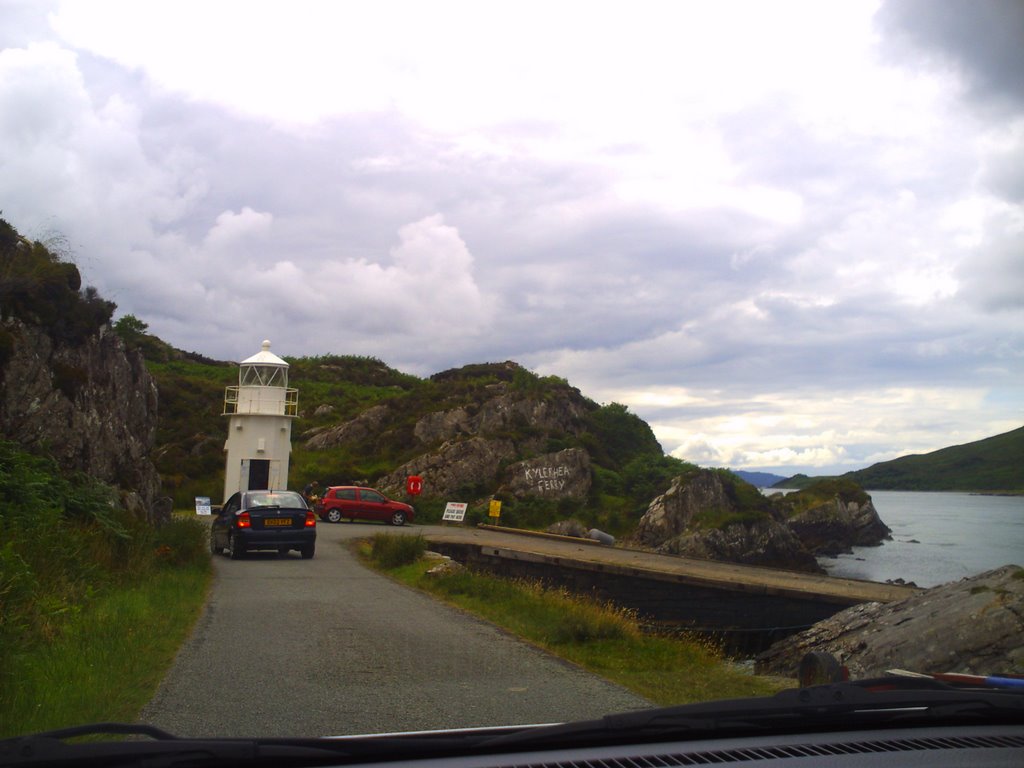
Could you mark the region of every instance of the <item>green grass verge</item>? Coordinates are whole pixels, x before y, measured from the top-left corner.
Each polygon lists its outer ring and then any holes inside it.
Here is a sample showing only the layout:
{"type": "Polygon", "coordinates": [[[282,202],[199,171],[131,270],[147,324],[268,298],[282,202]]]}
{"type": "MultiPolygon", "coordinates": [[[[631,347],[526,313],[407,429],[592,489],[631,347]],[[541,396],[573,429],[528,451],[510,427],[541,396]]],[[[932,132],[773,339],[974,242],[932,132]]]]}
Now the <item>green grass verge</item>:
{"type": "Polygon", "coordinates": [[[436,562],[422,560],[395,568],[382,568],[372,559],[370,542],[358,549],[364,561],[400,581],[495,624],[553,654],[623,686],[661,706],[736,697],[769,695],[794,684],[790,681],[752,675],[729,663],[714,646],[698,639],[680,639],[644,634],[631,612],[527,581],[514,581],[468,571],[441,576],[428,576],[425,572],[436,562]]]}
{"type": "Polygon", "coordinates": [[[115,588],[69,614],[59,624],[52,638],[32,648],[5,655],[5,689],[0,691],[0,738],[79,724],[104,721],[134,721],[153,694],[202,610],[211,578],[210,568],[194,567],[159,570],[147,575],[138,585],[115,588]]]}
{"type": "Polygon", "coordinates": [[[80,473],[67,473],[51,458],[29,453],[16,444],[0,441],[0,733],[0,737],[88,722],[135,719],[155,689],[203,605],[211,575],[208,525],[191,515],[178,515],[157,528],[123,506],[117,490],[80,473]]]}

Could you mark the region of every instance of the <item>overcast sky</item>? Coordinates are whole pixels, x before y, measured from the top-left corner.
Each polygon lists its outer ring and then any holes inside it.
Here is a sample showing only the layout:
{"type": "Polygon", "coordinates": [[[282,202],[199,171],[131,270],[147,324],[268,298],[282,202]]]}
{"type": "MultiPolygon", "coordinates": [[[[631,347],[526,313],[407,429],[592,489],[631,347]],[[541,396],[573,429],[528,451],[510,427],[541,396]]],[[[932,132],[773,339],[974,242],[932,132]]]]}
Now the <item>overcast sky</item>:
{"type": "Polygon", "coordinates": [[[904,0],[900,2],[551,2],[288,2],[0,0],[0,214],[25,235],[62,246],[86,280],[172,345],[222,359],[246,359],[269,337],[279,355],[361,354],[419,376],[470,363],[513,359],[541,374],[561,375],[598,402],[622,402],[650,423],[666,451],[702,465],[823,474],[987,437],[1024,425],[1024,1],[904,0]]]}

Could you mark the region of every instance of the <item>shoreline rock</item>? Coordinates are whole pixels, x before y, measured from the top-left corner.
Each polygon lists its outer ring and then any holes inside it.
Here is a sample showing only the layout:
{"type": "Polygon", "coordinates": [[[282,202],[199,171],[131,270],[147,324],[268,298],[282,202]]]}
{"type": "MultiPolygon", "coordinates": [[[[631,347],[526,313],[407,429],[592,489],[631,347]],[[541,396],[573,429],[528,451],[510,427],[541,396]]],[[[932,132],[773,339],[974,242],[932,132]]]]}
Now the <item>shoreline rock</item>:
{"type": "Polygon", "coordinates": [[[1024,674],[1024,567],[1008,565],[972,577],[931,588],[906,599],[891,604],[865,603],[845,610],[801,633],[782,640],[757,657],[755,667],[756,673],[794,677],[801,658],[812,650],[830,653],[849,669],[851,678],[875,677],[895,668],[929,674],[952,672],[984,675],[998,673],[1024,674]]]}

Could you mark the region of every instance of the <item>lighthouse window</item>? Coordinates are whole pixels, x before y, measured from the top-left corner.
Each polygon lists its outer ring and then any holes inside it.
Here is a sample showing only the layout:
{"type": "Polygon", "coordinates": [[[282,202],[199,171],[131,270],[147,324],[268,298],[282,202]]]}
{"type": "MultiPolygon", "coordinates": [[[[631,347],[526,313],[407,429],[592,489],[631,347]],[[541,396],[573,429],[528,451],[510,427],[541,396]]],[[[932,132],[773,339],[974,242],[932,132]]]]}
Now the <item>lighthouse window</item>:
{"type": "Polygon", "coordinates": [[[242,368],[240,376],[240,384],[244,386],[286,386],[287,382],[286,377],[286,369],[279,366],[257,366],[246,366],[242,368]]]}

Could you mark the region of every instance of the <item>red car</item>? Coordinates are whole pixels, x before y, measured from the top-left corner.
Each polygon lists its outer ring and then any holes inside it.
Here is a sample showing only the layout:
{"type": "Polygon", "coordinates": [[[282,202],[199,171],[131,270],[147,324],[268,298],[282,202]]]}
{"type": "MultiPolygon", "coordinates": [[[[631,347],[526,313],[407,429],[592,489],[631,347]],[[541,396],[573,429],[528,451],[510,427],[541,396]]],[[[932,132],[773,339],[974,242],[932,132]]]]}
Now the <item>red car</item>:
{"type": "Polygon", "coordinates": [[[352,520],[356,519],[385,521],[397,526],[413,521],[415,513],[413,507],[405,503],[389,499],[379,492],[373,489],[355,486],[333,486],[328,488],[316,506],[316,510],[321,520],[336,523],[346,518],[352,520]]]}

